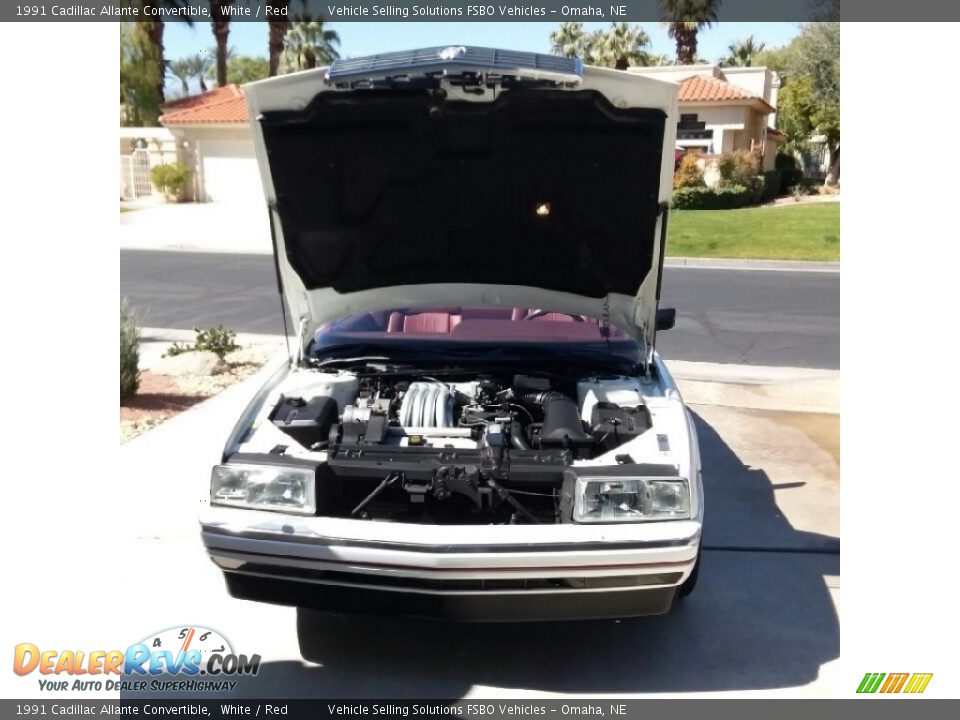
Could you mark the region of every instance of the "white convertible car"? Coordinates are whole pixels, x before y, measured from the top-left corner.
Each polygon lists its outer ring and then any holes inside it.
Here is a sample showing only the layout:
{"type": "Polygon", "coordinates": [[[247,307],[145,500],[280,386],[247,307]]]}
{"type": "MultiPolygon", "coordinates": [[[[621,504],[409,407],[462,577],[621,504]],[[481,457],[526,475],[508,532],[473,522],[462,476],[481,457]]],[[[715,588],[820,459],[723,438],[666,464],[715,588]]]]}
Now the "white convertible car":
{"type": "Polygon", "coordinates": [[[509,621],[624,617],[668,612],[696,583],[703,512],[700,459],[693,421],[655,347],[656,332],[673,326],[674,311],[658,307],[674,155],[677,103],[675,86],[624,72],[583,66],[573,59],[456,46],[341,61],[329,67],[253,83],[246,90],[274,239],[278,281],[299,335],[294,358],[267,382],[241,417],[211,475],[210,505],[201,519],[203,542],[234,597],[344,612],[418,616],[469,621],[509,621]]]}

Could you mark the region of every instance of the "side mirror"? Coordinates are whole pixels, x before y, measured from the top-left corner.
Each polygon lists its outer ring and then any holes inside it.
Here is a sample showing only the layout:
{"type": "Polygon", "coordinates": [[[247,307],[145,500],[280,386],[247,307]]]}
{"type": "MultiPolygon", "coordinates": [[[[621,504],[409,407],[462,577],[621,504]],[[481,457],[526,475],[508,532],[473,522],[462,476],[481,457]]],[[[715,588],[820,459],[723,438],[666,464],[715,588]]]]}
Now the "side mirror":
{"type": "Polygon", "coordinates": [[[665,331],[671,329],[675,326],[676,314],[676,308],[660,308],[657,310],[656,321],[656,331],[665,331]]]}

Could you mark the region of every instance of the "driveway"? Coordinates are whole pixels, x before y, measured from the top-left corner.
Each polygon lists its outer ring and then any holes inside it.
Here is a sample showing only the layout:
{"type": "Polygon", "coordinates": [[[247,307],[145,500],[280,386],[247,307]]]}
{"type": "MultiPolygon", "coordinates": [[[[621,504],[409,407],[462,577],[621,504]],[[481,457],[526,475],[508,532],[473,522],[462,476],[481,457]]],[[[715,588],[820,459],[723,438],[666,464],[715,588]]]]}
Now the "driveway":
{"type": "Polygon", "coordinates": [[[271,238],[266,204],[246,205],[239,203],[224,204],[212,203],[190,203],[174,204],[158,203],[120,214],[119,240],[121,249],[179,250],[237,253],[272,253],[271,238]]]}
{"type": "MultiPolygon", "coordinates": [[[[106,455],[95,499],[85,492],[79,472],[75,490],[54,502],[38,497],[36,510],[24,505],[23,517],[44,517],[44,533],[31,533],[30,552],[12,554],[13,576],[30,577],[30,592],[12,594],[9,611],[18,622],[3,632],[11,642],[29,642],[64,648],[124,647],[160,629],[183,624],[207,625],[225,634],[239,652],[262,654],[261,675],[237,690],[239,696],[412,697],[486,697],[537,694],[683,695],[740,694],[828,696],[843,690],[837,677],[839,572],[838,373],[752,369],[753,376],[725,377],[721,366],[676,365],[678,380],[694,411],[702,448],[708,509],[700,585],[671,615],[629,621],[489,627],[454,627],[411,622],[340,622],[295,610],[230,599],[200,544],[195,518],[206,500],[209,471],[233,422],[261,379],[246,381],[106,455]],[[61,588],[72,588],[66,605],[61,588]]],[[[7,678],[9,696],[39,696],[35,678],[7,678]]]]}

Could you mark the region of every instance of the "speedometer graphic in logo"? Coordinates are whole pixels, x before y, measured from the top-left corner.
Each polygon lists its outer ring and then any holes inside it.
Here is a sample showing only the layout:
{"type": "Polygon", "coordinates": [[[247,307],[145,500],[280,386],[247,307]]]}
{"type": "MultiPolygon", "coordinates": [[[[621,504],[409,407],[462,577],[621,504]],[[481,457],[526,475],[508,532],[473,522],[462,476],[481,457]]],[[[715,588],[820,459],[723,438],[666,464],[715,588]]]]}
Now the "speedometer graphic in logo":
{"type": "Polygon", "coordinates": [[[201,661],[196,664],[204,667],[212,654],[228,655],[234,654],[232,646],[228,640],[217,631],[207,627],[197,625],[173,627],[151,634],[141,641],[153,653],[166,651],[175,656],[185,656],[192,651],[200,652],[201,661]]]}

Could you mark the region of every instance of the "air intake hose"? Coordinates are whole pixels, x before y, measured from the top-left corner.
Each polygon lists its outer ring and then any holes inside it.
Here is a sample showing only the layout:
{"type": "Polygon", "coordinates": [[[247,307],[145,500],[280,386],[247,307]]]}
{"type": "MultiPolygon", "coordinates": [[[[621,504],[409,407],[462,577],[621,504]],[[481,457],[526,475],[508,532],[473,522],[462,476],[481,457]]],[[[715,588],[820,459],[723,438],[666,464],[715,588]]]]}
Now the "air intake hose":
{"type": "Polygon", "coordinates": [[[577,404],[564,393],[554,390],[540,392],[524,394],[521,398],[523,403],[542,406],[544,418],[539,438],[540,446],[548,446],[591,445],[594,439],[584,431],[577,404]]]}

